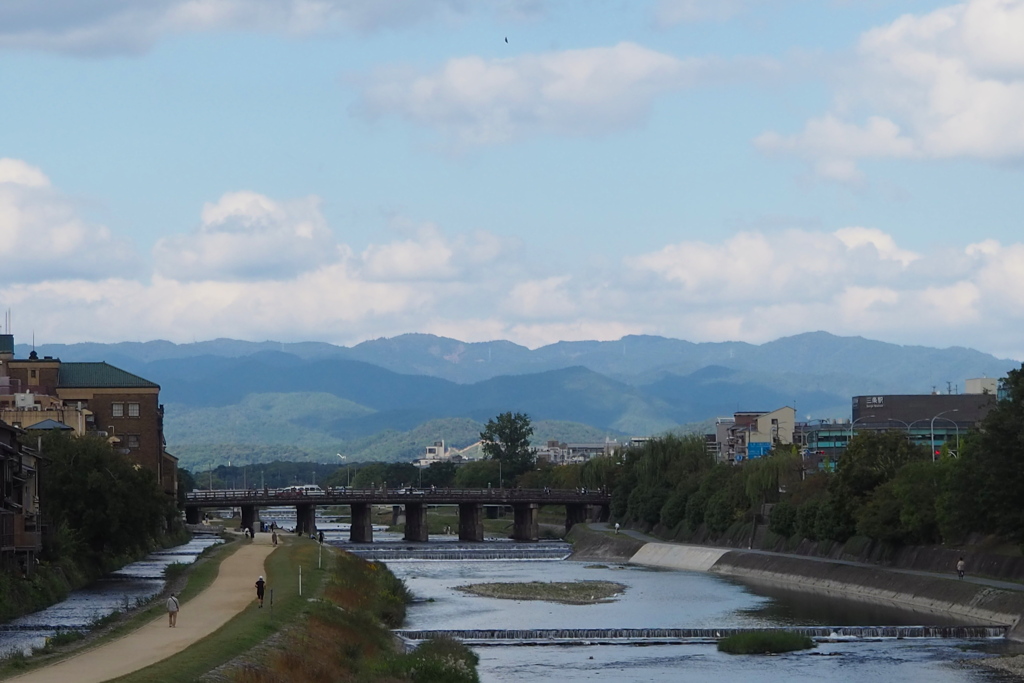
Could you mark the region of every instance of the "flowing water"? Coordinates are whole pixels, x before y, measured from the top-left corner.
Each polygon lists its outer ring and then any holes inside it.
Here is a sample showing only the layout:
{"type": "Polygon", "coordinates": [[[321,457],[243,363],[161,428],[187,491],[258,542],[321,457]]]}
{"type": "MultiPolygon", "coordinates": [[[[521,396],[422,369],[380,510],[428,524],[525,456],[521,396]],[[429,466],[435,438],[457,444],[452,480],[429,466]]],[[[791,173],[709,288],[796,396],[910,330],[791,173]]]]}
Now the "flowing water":
{"type": "Polygon", "coordinates": [[[47,639],[62,630],[85,630],[98,620],[117,611],[122,611],[147,601],[162,591],[165,585],[164,570],[170,563],[193,563],[205,549],[223,541],[214,535],[196,535],[191,541],[180,546],[154,552],[142,560],[132,563],[84,588],[72,592],[67,599],[38,612],[23,616],[0,626],[0,656],[19,651],[29,654],[33,648],[43,648],[47,639]]]}
{"type": "MultiPolygon", "coordinates": [[[[657,570],[629,566],[559,561],[502,560],[489,562],[415,561],[388,561],[388,566],[405,581],[418,599],[410,608],[405,629],[563,629],[567,634],[577,629],[681,629],[762,628],[803,626],[962,625],[958,620],[754,585],[705,573],[657,570]],[[611,603],[577,606],[535,601],[508,601],[469,595],[455,589],[469,583],[604,580],[626,585],[625,593],[611,603]]],[[[520,644],[472,646],[480,658],[481,680],[485,683],[642,681],[646,682],[823,681],[861,683],[865,680],[955,683],[1008,680],[966,662],[971,659],[1012,647],[1000,638],[888,638],[821,643],[813,650],[770,657],[732,656],[719,653],[712,641],[698,639],[688,644],[648,645],[609,644],[528,646],[520,644]]]]}

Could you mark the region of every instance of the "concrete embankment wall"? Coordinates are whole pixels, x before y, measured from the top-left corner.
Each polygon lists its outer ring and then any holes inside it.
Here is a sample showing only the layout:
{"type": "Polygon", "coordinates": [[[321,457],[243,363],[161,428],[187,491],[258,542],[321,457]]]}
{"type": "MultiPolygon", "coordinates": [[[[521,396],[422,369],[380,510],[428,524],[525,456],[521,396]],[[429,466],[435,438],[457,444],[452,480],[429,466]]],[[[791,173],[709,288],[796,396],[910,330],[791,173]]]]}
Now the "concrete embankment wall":
{"type": "Polygon", "coordinates": [[[850,598],[907,609],[957,616],[972,624],[999,624],[1011,627],[1008,636],[1016,640],[1024,640],[1024,593],[995,589],[965,581],[889,571],[883,569],[792,557],[704,547],[650,543],[641,548],[629,561],[634,564],[695,571],[704,571],[796,588],[837,597],[850,598]]]}
{"type": "Polygon", "coordinates": [[[571,559],[576,560],[584,560],[626,562],[644,547],[644,542],[633,538],[625,534],[612,534],[594,531],[581,524],[572,527],[566,538],[572,545],[573,549],[571,559]]]}
{"type": "Polygon", "coordinates": [[[698,546],[688,546],[672,544],[648,543],[629,559],[630,564],[694,571],[710,571],[722,557],[730,552],[729,549],[698,546]]]}

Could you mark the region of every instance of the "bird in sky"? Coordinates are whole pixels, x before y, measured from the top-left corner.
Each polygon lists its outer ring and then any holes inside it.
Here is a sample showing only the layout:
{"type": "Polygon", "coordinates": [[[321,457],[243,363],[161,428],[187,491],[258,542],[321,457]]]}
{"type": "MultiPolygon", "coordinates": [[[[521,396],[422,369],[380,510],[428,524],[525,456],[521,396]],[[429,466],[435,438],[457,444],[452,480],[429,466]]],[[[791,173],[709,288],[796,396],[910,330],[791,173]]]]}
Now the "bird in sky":
{"type": "Polygon", "coordinates": [[[509,42],[507,37],[506,36],[504,40],[506,44],[509,42]]]}

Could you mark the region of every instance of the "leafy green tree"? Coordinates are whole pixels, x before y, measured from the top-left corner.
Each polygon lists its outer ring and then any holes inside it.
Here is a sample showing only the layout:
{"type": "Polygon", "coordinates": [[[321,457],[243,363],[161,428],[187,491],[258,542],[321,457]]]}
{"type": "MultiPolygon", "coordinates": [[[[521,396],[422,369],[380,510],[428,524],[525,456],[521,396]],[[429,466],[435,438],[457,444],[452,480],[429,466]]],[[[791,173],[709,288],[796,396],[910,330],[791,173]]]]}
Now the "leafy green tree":
{"type": "Polygon", "coordinates": [[[155,476],[149,469],[140,467],[124,455],[115,451],[104,439],[97,437],[74,437],[63,433],[51,432],[42,437],[45,472],[41,478],[41,500],[45,511],[55,528],[63,528],[81,544],[83,551],[99,564],[148,550],[167,529],[168,520],[174,518],[175,502],[161,491],[155,476]]]}
{"type": "Polygon", "coordinates": [[[426,468],[422,470],[422,478],[423,486],[449,487],[453,485],[455,480],[458,468],[453,462],[433,462],[426,468]]]}
{"type": "Polygon", "coordinates": [[[856,436],[840,458],[837,471],[832,477],[829,487],[829,500],[825,514],[828,521],[818,526],[819,538],[843,541],[854,534],[862,506],[877,487],[894,478],[899,470],[908,463],[931,461],[928,449],[910,442],[905,433],[895,430],[878,433],[863,433],[856,436]],[[830,529],[830,535],[822,535],[825,528],[830,529]]]}
{"type": "Polygon", "coordinates": [[[535,450],[531,447],[529,438],[534,433],[530,419],[526,414],[506,412],[489,421],[480,435],[483,450],[489,457],[502,463],[503,475],[512,478],[533,469],[535,462],[535,450]]]}
{"type": "Polygon", "coordinates": [[[770,515],[769,526],[770,531],[780,536],[789,537],[795,533],[797,528],[797,508],[785,500],[774,505],[770,515]]]}
{"type": "Polygon", "coordinates": [[[455,484],[457,488],[486,488],[490,487],[497,488],[499,484],[499,461],[488,459],[467,463],[458,468],[455,478],[455,484]]]}
{"type": "Polygon", "coordinates": [[[973,531],[1002,534],[1024,545],[1024,476],[1024,388],[1024,367],[1009,372],[1003,383],[1006,397],[998,402],[981,423],[978,433],[969,437],[961,449],[961,463],[953,468],[960,475],[954,484],[960,487],[960,492],[952,492],[943,503],[943,521],[948,528],[956,526],[955,519],[973,520],[973,531]]]}

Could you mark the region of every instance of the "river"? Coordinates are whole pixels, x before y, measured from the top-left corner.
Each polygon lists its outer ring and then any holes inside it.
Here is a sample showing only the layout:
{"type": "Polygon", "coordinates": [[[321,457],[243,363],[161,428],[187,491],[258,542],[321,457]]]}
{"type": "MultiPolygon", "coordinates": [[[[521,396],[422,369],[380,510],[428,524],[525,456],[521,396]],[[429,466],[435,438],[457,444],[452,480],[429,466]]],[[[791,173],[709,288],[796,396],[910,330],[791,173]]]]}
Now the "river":
{"type": "Polygon", "coordinates": [[[186,544],[153,552],[142,560],[132,563],[84,588],[72,592],[67,599],[38,612],[23,616],[0,626],[0,656],[19,651],[29,654],[33,648],[40,648],[59,630],[87,630],[96,621],[117,611],[122,611],[147,601],[162,591],[165,585],[164,570],[171,563],[192,564],[206,548],[223,541],[215,535],[196,535],[186,544]]]}
{"type": "MultiPolygon", "coordinates": [[[[405,629],[737,627],[946,624],[957,623],[947,619],[752,585],[710,574],[569,561],[388,561],[388,566],[408,584],[418,601],[410,607],[405,629]],[[625,593],[612,603],[578,606],[532,601],[511,601],[472,596],[455,590],[455,586],[483,582],[569,581],[608,580],[626,585],[625,593]]],[[[963,662],[1013,646],[1001,640],[910,639],[824,643],[813,650],[770,657],[731,656],[719,653],[713,644],[633,646],[621,645],[567,646],[490,646],[474,648],[479,657],[482,683],[512,683],[594,681],[696,682],[827,681],[861,683],[866,680],[947,683],[1011,680],[963,662]]]]}

